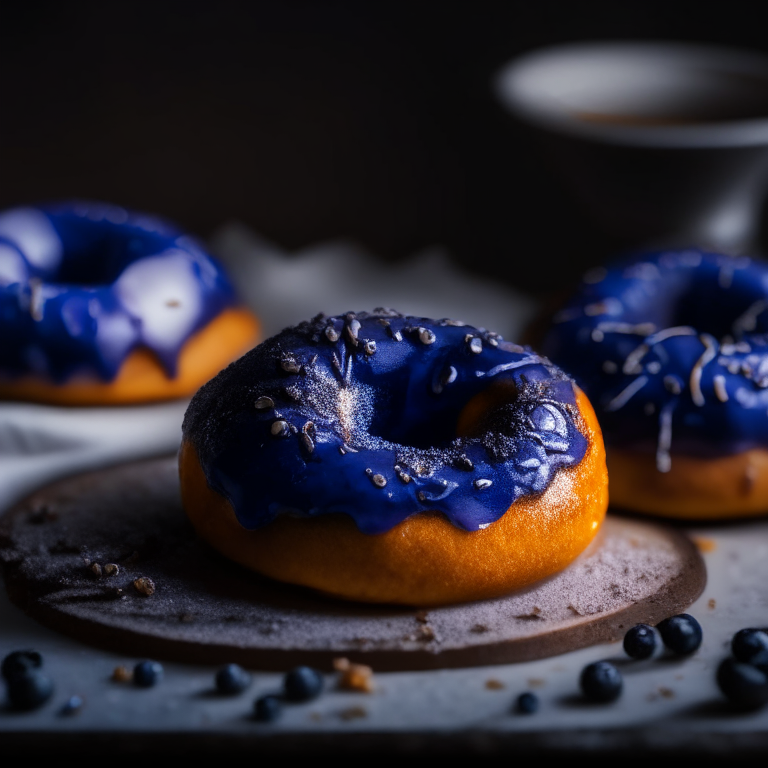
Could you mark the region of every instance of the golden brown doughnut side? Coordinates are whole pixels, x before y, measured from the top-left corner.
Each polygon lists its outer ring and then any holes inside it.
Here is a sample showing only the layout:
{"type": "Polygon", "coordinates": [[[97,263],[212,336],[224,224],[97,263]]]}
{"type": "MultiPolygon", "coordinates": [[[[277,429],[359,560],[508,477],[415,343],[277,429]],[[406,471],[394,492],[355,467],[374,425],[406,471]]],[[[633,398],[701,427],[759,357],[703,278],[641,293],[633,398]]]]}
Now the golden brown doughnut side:
{"type": "Polygon", "coordinates": [[[169,379],[155,356],[147,348],[136,349],[127,357],[114,380],[107,382],[77,377],[62,385],[30,376],[0,382],[0,399],[30,401],[62,405],[82,406],[93,405],[119,405],[157,401],[189,396],[225,366],[251,348],[258,340],[259,322],[250,311],[243,309],[230,309],[222,312],[187,341],[179,356],[177,377],[169,379]]]}
{"type": "Polygon", "coordinates": [[[645,512],[671,518],[711,520],[765,515],[768,511],[768,450],[755,449],[731,456],[709,459],[680,455],[672,455],[670,472],[661,472],[657,469],[655,456],[611,447],[607,453],[612,505],[630,511],[645,512]]]}
{"type": "Polygon", "coordinates": [[[467,533],[437,514],[417,514],[385,533],[376,535],[361,534],[351,519],[341,514],[306,519],[283,515],[262,529],[247,531],[239,524],[228,501],[209,488],[194,446],[186,439],[182,444],[179,459],[182,500],[187,514],[200,537],[226,556],[251,569],[278,580],[308,587],[350,600],[423,606],[444,604],[495,597],[520,588],[563,569],[584,550],[596,534],[604,518],[608,502],[608,484],[602,435],[594,412],[584,393],[576,392],[582,417],[580,427],[589,440],[588,452],[578,466],[559,470],[541,495],[518,499],[499,520],[482,530],[467,533]]]}

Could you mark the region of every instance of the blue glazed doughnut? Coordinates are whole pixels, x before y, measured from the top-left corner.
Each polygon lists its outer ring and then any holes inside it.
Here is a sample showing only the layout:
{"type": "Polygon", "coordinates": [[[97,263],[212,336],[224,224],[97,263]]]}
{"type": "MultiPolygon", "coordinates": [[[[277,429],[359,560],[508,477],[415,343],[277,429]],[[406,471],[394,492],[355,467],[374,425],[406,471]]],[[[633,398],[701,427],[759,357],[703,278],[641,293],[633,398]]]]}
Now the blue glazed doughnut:
{"type": "Polygon", "coordinates": [[[543,352],[575,378],[594,404],[605,438],[613,505],[635,510],[684,517],[717,517],[767,513],[768,508],[766,451],[768,440],[768,264],[743,257],[688,249],[635,254],[607,268],[593,269],[555,316],[540,345],[543,352]]]}
{"type": "MultiPolygon", "coordinates": [[[[184,420],[181,465],[183,499],[193,524],[216,546],[216,533],[210,531],[212,500],[200,501],[207,493],[223,501],[234,538],[262,533],[291,521],[311,521],[342,517],[353,539],[385,537],[421,514],[470,538],[493,528],[505,514],[551,492],[579,518],[561,550],[573,558],[596,533],[605,510],[602,446],[599,430],[582,413],[589,405],[568,376],[530,349],[506,342],[495,334],[448,320],[437,321],[380,310],[333,317],[320,316],[284,331],[255,348],[209,382],[193,397],[184,420]],[[593,489],[586,495],[572,478],[588,469],[593,489]],[[201,471],[205,483],[188,479],[201,471]]],[[[258,571],[357,599],[425,602],[415,593],[358,590],[359,583],[334,589],[306,574],[298,579],[265,565],[264,556],[232,555],[229,543],[217,547],[258,571]]],[[[563,567],[558,555],[550,560],[539,551],[529,581],[563,567]]],[[[531,514],[521,525],[545,528],[550,524],[531,514]]],[[[514,566],[528,572],[531,563],[514,566]]],[[[431,599],[450,600],[456,593],[431,599]]]]}
{"type": "Polygon", "coordinates": [[[222,269],[192,236],[155,217],[100,203],[73,202],[41,207],[22,207],[0,212],[0,397],[38,399],[67,402],[142,400],[190,394],[202,383],[255,341],[255,319],[237,306],[234,291],[222,269]],[[223,341],[217,333],[223,353],[203,364],[187,361],[179,371],[184,350],[196,336],[196,346],[211,347],[198,337],[214,321],[228,329],[223,341]],[[150,370],[150,385],[135,375],[133,369],[150,370]],[[129,372],[122,371],[133,354],[129,372]]]}

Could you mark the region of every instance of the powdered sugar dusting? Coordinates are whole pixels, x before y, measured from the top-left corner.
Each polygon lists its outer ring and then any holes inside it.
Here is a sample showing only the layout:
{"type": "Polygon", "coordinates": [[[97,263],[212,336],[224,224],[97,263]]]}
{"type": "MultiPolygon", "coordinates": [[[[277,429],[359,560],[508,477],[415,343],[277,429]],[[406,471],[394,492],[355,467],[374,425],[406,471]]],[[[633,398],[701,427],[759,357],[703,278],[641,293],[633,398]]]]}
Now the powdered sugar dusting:
{"type": "Polygon", "coordinates": [[[88,642],[94,621],[112,641],[134,646],[139,638],[166,654],[195,653],[198,660],[215,661],[223,654],[259,666],[274,657],[284,666],[286,653],[294,653],[297,661],[311,656],[369,654],[380,663],[408,668],[521,660],[545,656],[621,636],[622,622],[654,622],[688,607],[703,589],[704,567],[687,539],[665,527],[609,516],[591,546],[564,571],[517,593],[494,599],[426,610],[348,603],[269,581],[222,560],[195,538],[180,507],[174,458],[129,465],[66,481],[34,496],[17,511],[7,514],[0,536],[0,560],[16,572],[15,583],[26,583],[37,615],[65,623],[88,642]],[[95,577],[92,563],[120,563],[118,575],[95,577]],[[148,598],[129,586],[138,578],[150,579],[157,589],[148,598]]]}

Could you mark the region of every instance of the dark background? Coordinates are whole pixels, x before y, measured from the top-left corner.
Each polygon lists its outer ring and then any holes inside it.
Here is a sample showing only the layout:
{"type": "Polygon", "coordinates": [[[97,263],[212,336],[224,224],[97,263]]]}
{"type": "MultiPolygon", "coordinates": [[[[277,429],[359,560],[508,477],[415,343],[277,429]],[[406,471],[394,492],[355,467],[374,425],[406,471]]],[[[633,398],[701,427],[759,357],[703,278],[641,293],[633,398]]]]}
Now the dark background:
{"type": "Polygon", "coordinates": [[[459,265],[537,294],[568,281],[586,264],[602,260],[617,244],[591,226],[557,182],[528,133],[507,114],[494,97],[491,80],[500,66],[523,52],[558,42],[604,39],[671,39],[718,43],[768,51],[766,28],[747,4],[646,2],[536,3],[268,2],[3,2],[0,12],[0,207],[67,197],[96,198],[166,215],[205,238],[229,221],[239,220],[290,251],[330,238],[352,238],[384,259],[398,261],[427,246],[443,245],[459,265]]]}

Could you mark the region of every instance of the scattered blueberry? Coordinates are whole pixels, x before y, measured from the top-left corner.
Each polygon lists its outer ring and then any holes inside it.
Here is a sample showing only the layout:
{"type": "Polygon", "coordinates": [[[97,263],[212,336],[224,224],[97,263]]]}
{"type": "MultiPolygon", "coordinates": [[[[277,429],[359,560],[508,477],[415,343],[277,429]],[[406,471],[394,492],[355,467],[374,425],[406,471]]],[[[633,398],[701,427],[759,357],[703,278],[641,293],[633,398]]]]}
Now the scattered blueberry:
{"type": "Polygon", "coordinates": [[[161,664],[155,661],[146,660],[136,664],[133,673],[133,679],[135,684],[141,687],[151,687],[157,684],[163,678],[163,668],[161,664]]]}
{"type": "Polygon", "coordinates": [[[754,655],[749,663],[768,675],[768,649],[766,650],[762,650],[754,655]]]}
{"type": "Polygon", "coordinates": [[[659,632],[652,626],[645,624],[638,624],[627,631],[624,638],[623,647],[628,656],[634,659],[647,659],[652,657],[661,643],[659,636],[659,632]]]}
{"type": "Polygon", "coordinates": [[[84,699],[78,695],[72,695],[62,706],[59,713],[64,716],[70,716],[78,713],[84,705],[84,699]]]}
{"type": "Polygon", "coordinates": [[[7,680],[13,675],[22,672],[33,669],[39,669],[43,663],[42,655],[38,652],[33,650],[23,650],[9,653],[3,660],[0,670],[3,677],[7,680]]]}
{"type": "Polygon", "coordinates": [[[580,678],[580,683],[583,694],[591,701],[600,702],[610,702],[616,700],[621,694],[623,683],[620,671],[611,663],[604,661],[599,661],[587,665],[582,671],[580,678]]]}
{"type": "Polygon", "coordinates": [[[729,657],[721,661],[716,674],[716,678],[719,688],[730,702],[740,709],[751,710],[760,708],[768,703],[768,675],[753,665],[744,663],[729,657]]]}
{"type": "Polygon", "coordinates": [[[53,692],[53,682],[38,669],[33,668],[11,674],[7,679],[7,691],[8,701],[12,709],[21,710],[31,710],[43,705],[49,699],[53,692]]]}
{"type": "Polygon", "coordinates": [[[666,619],[659,623],[657,627],[660,633],[665,646],[676,655],[689,655],[698,649],[702,640],[702,628],[696,619],[688,614],[679,614],[666,619]]]}
{"type": "Polygon", "coordinates": [[[219,692],[225,694],[235,694],[240,693],[246,689],[251,683],[251,675],[244,669],[236,664],[228,664],[217,671],[215,678],[216,687],[219,692]]]}
{"type": "Polygon", "coordinates": [[[273,721],[279,716],[282,710],[282,704],[279,696],[272,694],[267,694],[256,699],[254,703],[254,713],[257,720],[264,721],[273,721]]]}
{"type": "Polygon", "coordinates": [[[744,628],[735,633],[732,639],[731,646],[733,656],[739,661],[745,663],[752,663],[754,657],[763,652],[768,652],[768,634],[765,630],[754,628],[744,628]]]}
{"type": "Polygon", "coordinates": [[[286,700],[295,701],[306,701],[316,698],[321,692],[323,688],[323,679],[319,672],[307,666],[299,666],[288,672],[284,678],[284,692],[286,700]]]}
{"type": "Polygon", "coordinates": [[[528,692],[524,692],[517,697],[516,704],[516,711],[525,714],[533,714],[539,709],[539,699],[534,693],[528,692]]]}

